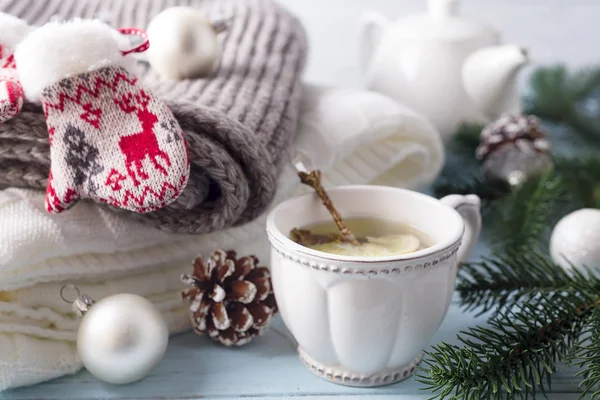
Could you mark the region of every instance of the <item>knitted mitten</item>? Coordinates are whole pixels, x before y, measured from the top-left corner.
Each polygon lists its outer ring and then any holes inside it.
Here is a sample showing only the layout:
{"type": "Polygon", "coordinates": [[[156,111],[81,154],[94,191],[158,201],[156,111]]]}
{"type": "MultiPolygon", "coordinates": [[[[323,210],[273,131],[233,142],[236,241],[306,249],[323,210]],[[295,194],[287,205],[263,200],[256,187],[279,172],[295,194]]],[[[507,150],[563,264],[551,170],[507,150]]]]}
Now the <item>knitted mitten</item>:
{"type": "Polygon", "coordinates": [[[3,69],[0,69],[0,123],[1,123],[17,115],[21,110],[24,100],[23,90],[18,80],[16,70],[7,68],[3,69]]]}
{"type": "Polygon", "coordinates": [[[0,123],[1,123],[13,117],[19,113],[23,104],[24,96],[15,67],[14,54],[14,50],[16,46],[27,34],[31,29],[24,21],[8,14],[0,13],[0,123]]]}
{"type": "Polygon", "coordinates": [[[15,57],[25,94],[29,98],[41,100],[45,113],[51,149],[51,169],[47,187],[46,206],[49,212],[58,213],[70,207],[78,198],[89,198],[136,212],[148,212],[164,207],[178,197],[187,183],[190,167],[185,140],[181,129],[168,107],[139,85],[136,78],[131,72],[134,60],[119,48],[120,34],[99,20],[76,20],[64,23],[49,23],[31,33],[17,47],[15,57]]]}

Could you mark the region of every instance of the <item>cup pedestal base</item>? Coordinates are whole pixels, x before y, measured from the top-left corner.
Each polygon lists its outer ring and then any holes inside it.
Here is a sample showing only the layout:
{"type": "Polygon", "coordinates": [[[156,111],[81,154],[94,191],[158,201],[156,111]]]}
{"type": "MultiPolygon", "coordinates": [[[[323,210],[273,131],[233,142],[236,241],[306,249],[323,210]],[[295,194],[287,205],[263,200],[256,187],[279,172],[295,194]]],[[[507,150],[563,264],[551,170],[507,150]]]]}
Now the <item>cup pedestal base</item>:
{"type": "Polygon", "coordinates": [[[422,359],[422,353],[406,365],[393,369],[385,369],[377,373],[369,375],[364,375],[347,370],[340,366],[326,366],[313,359],[300,347],[298,347],[299,358],[306,367],[314,374],[324,379],[337,384],[354,387],[376,387],[389,385],[399,382],[408,378],[413,374],[416,367],[422,359]]]}

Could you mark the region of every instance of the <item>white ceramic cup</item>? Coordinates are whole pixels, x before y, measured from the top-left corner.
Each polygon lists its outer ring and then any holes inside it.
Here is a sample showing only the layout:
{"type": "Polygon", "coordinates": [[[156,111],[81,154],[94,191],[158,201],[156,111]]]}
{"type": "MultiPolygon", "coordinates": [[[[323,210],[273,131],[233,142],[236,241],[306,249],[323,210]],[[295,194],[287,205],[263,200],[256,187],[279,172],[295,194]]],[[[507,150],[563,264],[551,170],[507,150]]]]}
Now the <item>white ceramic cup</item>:
{"type": "Polygon", "coordinates": [[[267,230],[271,246],[271,266],[274,291],[283,321],[297,342],[301,360],[314,373],[333,382],[346,385],[368,387],[390,384],[404,379],[411,375],[421,358],[422,352],[440,325],[447,312],[453,293],[458,264],[469,256],[480,232],[481,223],[479,198],[474,195],[451,195],[439,200],[420,193],[398,188],[377,186],[347,186],[327,190],[343,218],[378,218],[409,225],[425,233],[433,243],[430,247],[404,255],[384,257],[353,257],[330,254],[306,248],[289,239],[290,229],[330,220],[330,215],[314,193],[284,201],[271,211],[267,220],[267,230]]]}

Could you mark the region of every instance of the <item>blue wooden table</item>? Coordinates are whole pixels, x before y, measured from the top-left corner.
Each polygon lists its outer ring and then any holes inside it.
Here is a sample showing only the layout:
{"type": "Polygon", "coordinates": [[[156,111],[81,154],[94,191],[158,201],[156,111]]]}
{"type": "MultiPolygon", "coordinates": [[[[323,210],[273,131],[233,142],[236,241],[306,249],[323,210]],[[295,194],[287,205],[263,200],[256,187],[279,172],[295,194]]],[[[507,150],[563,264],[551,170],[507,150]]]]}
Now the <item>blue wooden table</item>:
{"type": "MultiPolygon", "coordinates": [[[[223,400],[242,399],[255,399],[280,400],[298,397],[316,400],[334,399],[371,400],[408,399],[426,399],[430,397],[429,393],[421,390],[422,386],[412,378],[388,387],[363,389],[340,386],[326,381],[313,375],[302,365],[297,356],[293,342],[281,320],[277,318],[266,335],[241,348],[226,348],[191,333],[178,335],[171,339],[166,357],[152,373],[142,381],[126,386],[113,386],[102,383],[85,371],[73,376],[65,377],[35,386],[0,393],[0,399],[54,399],[58,400],[81,399],[216,399],[223,400]]],[[[476,319],[472,314],[462,313],[455,298],[442,325],[432,340],[432,344],[440,342],[457,343],[456,334],[467,327],[485,322],[485,316],[476,319]]],[[[578,400],[577,390],[578,380],[573,378],[574,370],[564,366],[554,378],[552,389],[548,397],[552,400],[578,400]]],[[[480,243],[473,257],[479,257],[487,249],[480,243]]]]}

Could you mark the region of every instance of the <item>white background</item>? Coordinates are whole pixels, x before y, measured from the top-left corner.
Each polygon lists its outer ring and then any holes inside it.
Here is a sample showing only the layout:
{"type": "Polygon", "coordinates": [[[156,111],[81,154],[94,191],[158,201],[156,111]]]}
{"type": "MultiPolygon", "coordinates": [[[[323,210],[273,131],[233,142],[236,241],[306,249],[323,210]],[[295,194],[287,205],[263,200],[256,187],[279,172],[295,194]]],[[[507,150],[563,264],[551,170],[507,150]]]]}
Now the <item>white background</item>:
{"type": "MultiPolygon", "coordinates": [[[[600,0],[461,0],[460,13],[464,16],[488,23],[502,32],[504,42],[518,44],[528,49],[534,63],[541,64],[565,63],[574,67],[600,63],[600,0]]],[[[379,11],[393,20],[407,14],[425,12],[427,0],[278,0],[282,4],[299,17],[304,24],[308,35],[310,47],[309,60],[305,75],[307,81],[335,86],[360,87],[362,83],[358,59],[358,34],[361,15],[368,11],[379,11]]]]}

